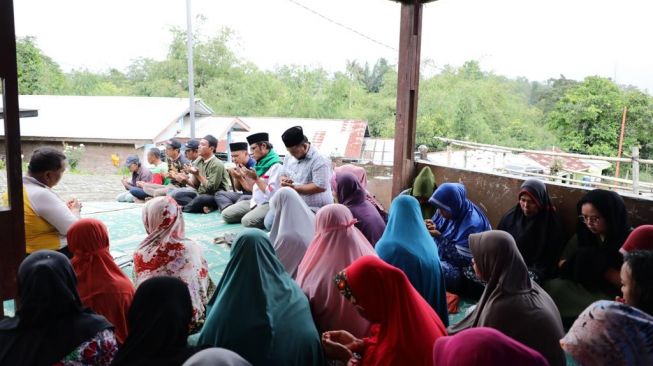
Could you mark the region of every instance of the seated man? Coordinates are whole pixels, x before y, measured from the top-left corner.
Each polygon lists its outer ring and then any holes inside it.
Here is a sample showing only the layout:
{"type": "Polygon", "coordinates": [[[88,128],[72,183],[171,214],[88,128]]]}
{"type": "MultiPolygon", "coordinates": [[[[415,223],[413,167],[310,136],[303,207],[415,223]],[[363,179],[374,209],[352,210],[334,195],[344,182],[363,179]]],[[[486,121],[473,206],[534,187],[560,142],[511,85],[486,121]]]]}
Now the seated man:
{"type": "MultiPolygon", "coordinates": [[[[244,142],[238,142],[229,144],[232,161],[236,166],[227,170],[231,177],[233,184],[234,192],[218,191],[215,195],[215,200],[218,210],[222,210],[239,201],[251,199],[252,189],[252,183],[240,172],[244,169],[251,169],[255,167],[256,162],[248,153],[248,143],[244,142]]],[[[205,211],[209,209],[207,207],[205,211]]]]}
{"type": "Polygon", "coordinates": [[[199,149],[199,140],[195,139],[191,139],[186,142],[184,152],[184,156],[187,158],[190,163],[194,162],[199,156],[198,147],[199,149]]]}
{"type": "MultiPolygon", "coordinates": [[[[312,146],[304,134],[301,126],[294,126],[285,131],[281,136],[288,153],[284,159],[283,168],[280,174],[280,187],[290,187],[297,191],[312,211],[316,212],[322,207],[333,202],[331,187],[332,168],[330,160],[320,155],[316,148],[312,146]]],[[[269,231],[274,221],[273,211],[269,212],[265,219],[265,226],[269,231]]]]}
{"type": "MultiPolygon", "coordinates": [[[[82,205],[76,198],[65,202],[50,189],[58,184],[66,168],[66,155],[52,147],[41,147],[34,151],[29,163],[27,175],[23,177],[23,192],[26,253],[44,249],[57,250],[71,257],[67,247],[66,235],[70,226],[79,219],[82,205]]],[[[6,193],[3,197],[6,207],[8,204],[8,197],[6,193]]]]}
{"type": "Polygon", "coordinates": [[[166,156],[166,163],[168,168],[167,172],[162,173],[164,181],[164,184],[147,183],[142,187],[145,194],[152,197],[157,196],[163,196],[174,189],[183,187],[186,185],[182,183],[184,175],[183,170],[185,166],[190,164],[190,162],[185,155],[181,153],[181,144],[177,139],[172,139],[166,142],[166,148],[165,152],[166,156]],[[177,174],[181,174],[181,178],[177,179],[177,174]]]}
{"type": "Polygon", "coordinates": [[[203,207],[208,207],[212,209],[216,207],[214,195],[217,191],[231,189],[229,178],[223,163],[215,155],[218,141],[213,135],[207,135],[200,140],[198,148],[199,157],[193,162],[192,166],[189,165],[184,168],[184,172],[190,174],[189,178],[182,179],[181,183],[185,183],[187,187],[176,189],[169,193],[183,208],[183,212],[199,213],[203,212],[203,207]]]}
{"type": "MultiPolygon", "coordinates": [[[[168,168],[167,163],[161,160],[161,151],[157,147],[149,148],[147,155],[147,159],[150,166],[149,169],[152,174],[151,183],[162,185],[164,182],[164,174],[167,174],[168,168]]],[[[150,196],[142,188],[149,182],[143,181],[136,181],[136,187],[129,189],[130,194],[138,200],[144,200],[150,196]]]]}
{"type": "Polygon", "coordinates": [[[267,133],[257,133],[247,137],[253,157],[256,161],[254,169],[242,167],[237,167],[235,174],[242,176],[252,185],[252,196],[251,200],[244,200],[236,203],[228,207],[222,211],[223,220],[228,223],[236,223],[241,222],[243,226],[264,228],[264,219],[269,209],[269,200],[279,187],[278,184],[278,175],[281,168],[281,160],[274,150],[267,133]]]}
{"type": "Polygon", "coordinates": [[[137,155],[129,155],[125,161],[125,165],[131,173],[131,180],[124,176],[122,179],[122,183],[127,191],[117,196],[117,202],[134,202],[135,198],[130,192],[131,189],[139,188],[137,185],[138,182],[151,182],[152,178],[152,174],[146,167],[142,166],[137,155]]]}

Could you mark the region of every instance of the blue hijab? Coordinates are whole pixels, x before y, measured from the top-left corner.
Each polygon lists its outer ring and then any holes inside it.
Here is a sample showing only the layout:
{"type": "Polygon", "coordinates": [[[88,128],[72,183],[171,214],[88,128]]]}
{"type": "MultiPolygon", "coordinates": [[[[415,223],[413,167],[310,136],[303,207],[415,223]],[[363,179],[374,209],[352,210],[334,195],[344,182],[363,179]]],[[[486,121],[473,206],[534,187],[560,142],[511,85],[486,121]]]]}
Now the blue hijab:
{"type": "Polygon", "coordinates": [[[441,272],[441,266],[438,253],[431,236],[427,230],[423,219],[419,203],[416,198],[408,195],[400,195],[394,199],[391,205],[388,222],[385,231],[377,243],[375,249],[381,259],[390,264],[402,270],[407,276],[413,286],[437,313],[444,324],[448,326],[448,316],[444,278],[441,272]]]}
{"type": "Polygon", "coordinates": [[[483,212],[473,203],[466,198],[466,191],[463,184],[455,183],[444,183],[438,187],[429,200],[429,203],[438,208],[438,210],[432,219],[436,227],[442,235],[434,240],[440,246],[446,241],[454,244],[459,254],[471,260],[472,256],[468,244],[468,236],[474,233],[478,233],[491,230],[491,226],[489,221],[483,212]],[[445,210],[451,215],[451,219],[447,219],[441,215],[441,210],[445,210]]]}

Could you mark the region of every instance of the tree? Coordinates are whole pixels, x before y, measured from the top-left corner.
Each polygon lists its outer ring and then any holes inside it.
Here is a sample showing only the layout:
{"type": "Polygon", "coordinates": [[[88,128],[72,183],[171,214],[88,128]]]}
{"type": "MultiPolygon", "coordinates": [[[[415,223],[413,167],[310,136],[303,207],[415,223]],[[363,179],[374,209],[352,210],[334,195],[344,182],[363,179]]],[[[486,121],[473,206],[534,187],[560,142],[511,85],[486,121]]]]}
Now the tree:
{"type": "Polygon", "coordinates": [[[374,68],[370,70],[369,64],[366,62],[363,68],[357,61],[348,61],[347,66],[347,71],[353,79],[357,80],[362,85],[371,93],[378,93],[383,86],[384,82],[384,77],[390,68],[391,68],[386,59],[381,58],[375,63],[374,68]]]}
{"type": "Polygon", "coordinates": [[[16,47],[18,83],[19,93],[27,95],[32,94],[59,94],[64,90],[65,84],[65,77],[57,64],[49,57],[43,54],[36,44],[36,40],[33,36],[17,39],[16,47]]]}
{"type": "Polygon", "coordinates": [[[558,101],[548,117],[548,122],[551,127],[556,130],[561,138],[561,143],[564,148],[570,151],[598,155],[614,156],[617,152],[621,117],[624,105],[624,101],[618,86],[608,79],[599,77],[588,77],[580,85],[569,88],[562,98],[558,101]]]}

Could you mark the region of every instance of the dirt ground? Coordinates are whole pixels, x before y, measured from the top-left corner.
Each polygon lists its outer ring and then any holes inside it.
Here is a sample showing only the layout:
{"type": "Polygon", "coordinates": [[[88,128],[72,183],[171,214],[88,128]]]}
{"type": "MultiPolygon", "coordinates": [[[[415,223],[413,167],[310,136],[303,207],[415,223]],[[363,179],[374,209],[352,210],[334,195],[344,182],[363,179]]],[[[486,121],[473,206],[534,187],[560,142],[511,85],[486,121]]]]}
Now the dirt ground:
{"type": "MultiPolygon", "coordinates": [[[[61,181],[53,190],[63,199],[76,198],[83,202],[106,201],[114,201],[117,195],[125,191],[120,181],[122,176],[114,174],[77,174],[66,172],[63,176],[61,181]]],[[[0,174],[0,192],[6,192],[6,175],[3,170],[0,174]]]]}

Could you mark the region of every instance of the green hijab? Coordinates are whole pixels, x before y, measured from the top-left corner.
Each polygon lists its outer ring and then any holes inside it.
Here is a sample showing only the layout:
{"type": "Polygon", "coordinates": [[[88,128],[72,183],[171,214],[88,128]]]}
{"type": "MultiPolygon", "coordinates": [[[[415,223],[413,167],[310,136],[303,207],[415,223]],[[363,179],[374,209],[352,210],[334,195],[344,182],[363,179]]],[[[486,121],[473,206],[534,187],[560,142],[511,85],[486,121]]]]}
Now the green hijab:
{"type": "Polygon", "coordinates": [[[274,164],[282,162],[280,158],[276,152],[271,148],[268,153],[262,158],[256,162],[255,169],[258,176],[261,176],[271,168],[274,164]]]}
{"type": "MultiPolygon", "coordinates": [[[[434,174],[429,167],[423,167],[422,169],[415,179],[410,194],[416,198],[423,197],[431,197],[434,191],[437,187],[434,174]]],[[[420,206],[423,218],[428,220],[434,216],[436,208],[427,202],[420,202],[420,206]]]]}
{"type": "Polygon", "coordinates": [[[288,366],[323,365],[324,361],[319,336],[313,321],[308,300],[302,291],[286,272],[277,257],[267,235],[263,231],[256,229],[245,229],[235,240],[231,253],[231,257],[215,292],[208,306],[206,320],[198,340],[198,344],[226,348],[237,353],[255,366],[260,365],[283,365],[288,366]]]}

